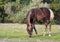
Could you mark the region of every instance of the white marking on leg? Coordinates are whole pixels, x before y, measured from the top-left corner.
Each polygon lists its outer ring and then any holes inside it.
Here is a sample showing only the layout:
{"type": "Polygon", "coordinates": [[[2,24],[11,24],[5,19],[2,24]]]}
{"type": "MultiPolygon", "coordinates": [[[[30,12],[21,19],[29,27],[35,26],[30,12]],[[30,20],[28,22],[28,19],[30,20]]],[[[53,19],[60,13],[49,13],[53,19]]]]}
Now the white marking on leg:
{"type": "Polygon", "coordinates": [[[49,33],[49,36],[51,36],[51,30],[49,33]]]}

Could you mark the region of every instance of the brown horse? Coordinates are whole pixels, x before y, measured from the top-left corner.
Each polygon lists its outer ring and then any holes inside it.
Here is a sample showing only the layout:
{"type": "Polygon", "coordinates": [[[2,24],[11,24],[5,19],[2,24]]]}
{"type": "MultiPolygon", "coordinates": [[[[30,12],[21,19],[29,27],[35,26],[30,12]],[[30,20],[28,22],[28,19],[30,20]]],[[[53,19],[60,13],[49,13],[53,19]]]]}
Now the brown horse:
{"type": "Polygon", "coordinates": [[[51,21],[54,17],[53,11],[50,9],[44,7],[42,8],[34,8],[28,11],[26,18],[27,30],[27,31],[29,35],[30,38],[31,36],[34,28],[36,35],[37,33],[37,29],[36,31],[35,24],[34,25],[35,21],[39,21],[43,19],[44,19],[46,28],[45,29],[43,36],[44,35],[45,36],[47,29],[48,24],[49,25],[49,29],[50,33],[49,31],[49,36],[51,36],[51,28],[50,19],[51,21]]]}

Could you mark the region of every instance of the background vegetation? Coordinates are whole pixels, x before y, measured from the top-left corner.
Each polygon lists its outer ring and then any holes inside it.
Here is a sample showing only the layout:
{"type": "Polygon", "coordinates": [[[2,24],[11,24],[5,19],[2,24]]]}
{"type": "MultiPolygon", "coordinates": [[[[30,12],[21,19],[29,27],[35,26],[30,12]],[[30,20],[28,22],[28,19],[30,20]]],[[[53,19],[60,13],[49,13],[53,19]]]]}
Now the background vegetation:
{"type": "MultiPolygon", "coordinates": [[[[25,23],[25,20],[27,12],[29,9],[37,7],[37,8],[42,7],[43,7],[44,4],[44,7],[50,8],[54,11],[55,15],[55,21],[54,19],[55,23],[59,24],[60,23],[59,20],[60,22],[59,16],[60,18],[60,6],[59,8],[60,4],[60,0],[0,0],[0,23],[25,23]]],[[[52,23],[54,23],[53,21],[52,23]]]]}

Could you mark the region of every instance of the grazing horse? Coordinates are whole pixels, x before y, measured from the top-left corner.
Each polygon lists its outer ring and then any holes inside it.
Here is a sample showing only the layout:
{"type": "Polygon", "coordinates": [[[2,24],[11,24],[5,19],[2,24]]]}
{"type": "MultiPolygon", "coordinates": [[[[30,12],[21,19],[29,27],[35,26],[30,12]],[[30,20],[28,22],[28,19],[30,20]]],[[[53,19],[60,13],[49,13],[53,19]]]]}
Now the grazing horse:
{"type": "Polygon", "coordinates": [[[29,35],[30,38],[31,36],[34,28],[36,35],[37,33],[37,29],[36,31],[35,24],[34,25],[35,21],[39,21],[43,19],[44,19],[45,25],[46,26],[45,29],[43,36],[45,36],[47,30],[48,24],[49,26],[49,36],[51,36],[51,26],[50,21],[54,18],[54,14],[52,10],[44,7],[40,8],[34,8],[28,11],[26,18],[27,30],[27,31],[29,35]]]}

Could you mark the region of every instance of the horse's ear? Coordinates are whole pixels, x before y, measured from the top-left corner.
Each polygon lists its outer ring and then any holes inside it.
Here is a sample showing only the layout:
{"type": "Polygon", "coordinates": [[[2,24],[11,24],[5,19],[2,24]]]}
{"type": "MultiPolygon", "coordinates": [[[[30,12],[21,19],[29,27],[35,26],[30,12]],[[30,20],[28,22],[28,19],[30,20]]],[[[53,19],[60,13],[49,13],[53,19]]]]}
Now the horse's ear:
{"type": "Polygon", "coordinates": [[[50,20],[53,20],[54,18],[54,14],[52,10],[50,9],[49,8],[50,14],[50,20]]]}

